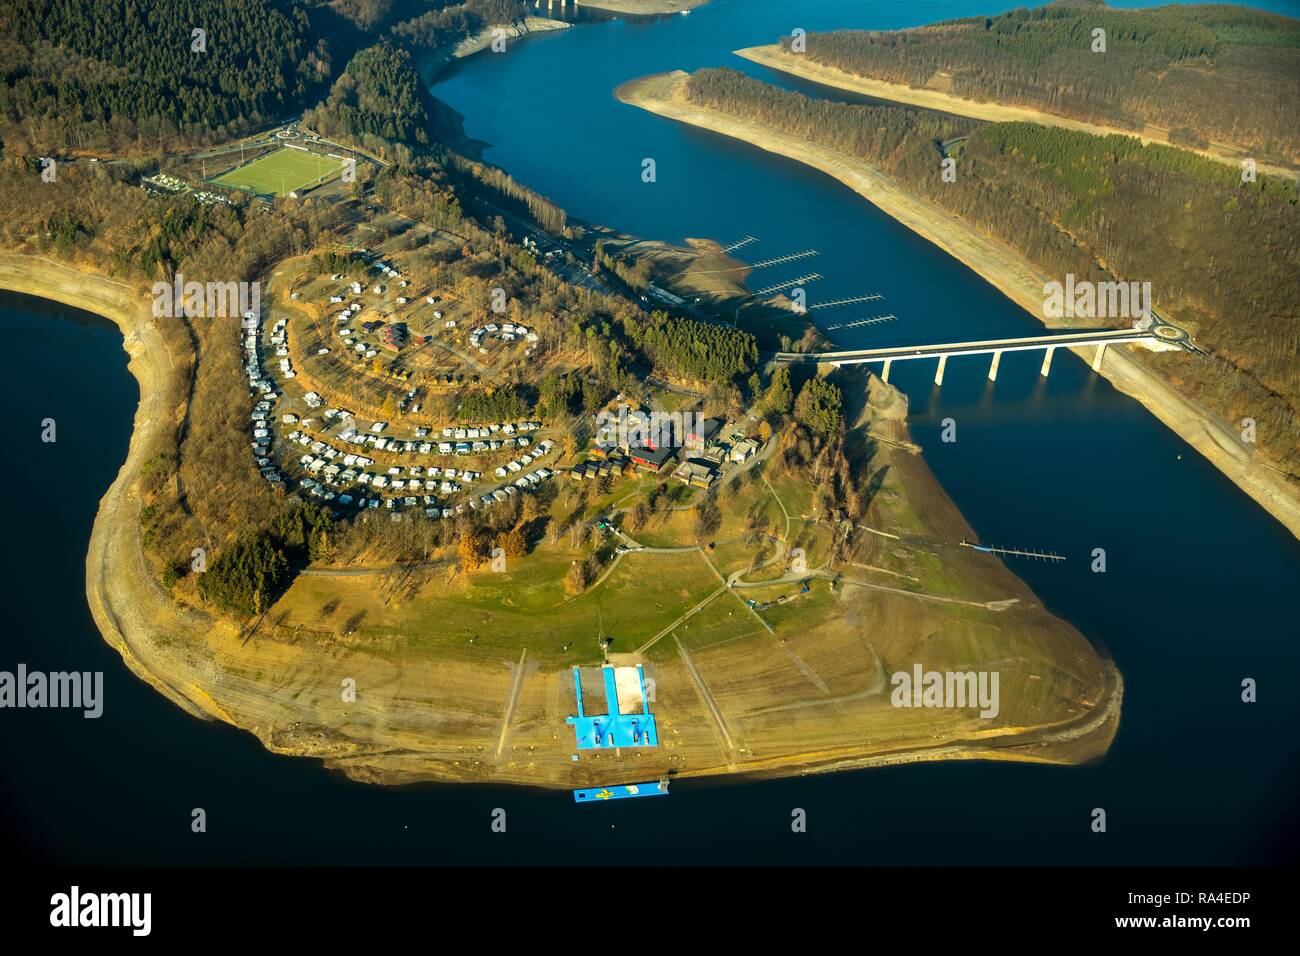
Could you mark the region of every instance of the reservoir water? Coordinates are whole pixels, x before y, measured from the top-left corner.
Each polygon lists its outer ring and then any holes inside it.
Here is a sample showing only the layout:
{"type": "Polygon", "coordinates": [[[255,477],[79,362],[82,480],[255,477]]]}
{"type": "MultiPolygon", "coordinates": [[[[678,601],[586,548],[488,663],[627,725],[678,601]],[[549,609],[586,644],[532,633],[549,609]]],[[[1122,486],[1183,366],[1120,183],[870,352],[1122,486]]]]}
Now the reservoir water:
{"type": "MultiPolygon", "coordinates": [[[[98,635],[84,603],[84,558],[95,507],[124,457],[137,393],[116,330],[102,320],[21,296],[0,297],[0,324],[15,355],[0,390],[21,448],[12,460],[11,539],[2,562],[11,610],[0,668],[104,670],[106,711],[98,721],[67,712],[2,712],[0,815],[21,856],[82,863],[582,863],[1141,864],[1281,863],[1295,857],[1300,700],[1289,683],[1300,666],[1295,593],[1300,577],[1300,543],[1177,437],[1072,356],[1058,356],[1045,383],[1032,356],[1008,354],[991,389],[983,361],[954,359],[937,394],[930,362],[895,365],[893,380],[910,395],[913,431],[931,467],[983,541],[1049,548],[1068,555],[1065,565],[1010,564],[1049,606],[1114,657],[1127,682],[1122,719],[1112,751],[1094,766],[1067,768],[973,762],[914,766],[764,783],[680,782],[668,799],[575,807],[570,796],[503,788],[423,786],[386,790],[354,784],[307,761],[269,755],[250,734],[189,718],[131,675],[98,635]],[[508,834],[491,835],[488,817],[495,806],[508,810],[508,834]],[[795,806],[809,812],[808,834],[792,835],[788,821],[795,806]],[[1242,704],[1239,685],[1248,676],[1259,681],[1259,703],[1242,704]],[[59,442],[40,444],[38,422],[57,419],[59,442]],[[1107,550],[1107,573],[1092,574],[1088,557],[1096,546],[1107,550]],[[207,810],[208,834],[190,833],[190,811],[207,810]],[[1094,807],[1107,809],[1108,833],[1088,829],[1094,807]],[[957,443],[938,441],[943,418],[957,421],[957,443]]],[[[649,72],[725,65],[822,96],[729,54],[794,29],[905,26],[1010,7],[986,0],[888,2],[716,0],[687,17],[589,22],[469,59],[438,79],[432,91],[465,115],[468,134],[492,144],[485,156],[581,218],[659,239],[760,237],[753,259],[812,247],[821,251],[811,301],[872,292],[886,297],[861,309],[826,310],[835,322],[891,311],[899,321],[836,337],[848,345],[1029,332],[1041,326],[971,272],[828,177],[759,150],[624,106],[610,95],[617,83],[649,72]],[[644,157],[656,159],[658,183],[640,182],[644,157]]]]}

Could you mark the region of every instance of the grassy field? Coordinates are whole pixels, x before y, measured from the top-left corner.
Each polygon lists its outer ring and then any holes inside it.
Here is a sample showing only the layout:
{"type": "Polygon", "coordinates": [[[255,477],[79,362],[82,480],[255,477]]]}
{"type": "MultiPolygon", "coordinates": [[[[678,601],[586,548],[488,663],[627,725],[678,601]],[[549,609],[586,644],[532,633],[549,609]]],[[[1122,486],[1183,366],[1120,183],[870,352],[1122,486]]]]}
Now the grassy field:
{"type": "Polygon", "coordinates": [[[667,626],[720,585],[699,554],[626,554],[608,577],[576,598],[564,592],[563,578],[570,561],[583,555],[560,546],[544,546],[501,574],[477,572],[448,583],[442,575],[431,576],[412,601],[395,603],[386,599],[382,574],[343,578],[300,576],[270,614],[284,636],[293,633],[297,639],[331,645],[362,647],[374,654],[399,658],[414,653],[433,653],[473,659],[500,654],[513,658],[526,645],[532,658],[548,666],[564,666],[599,659],[598,637],[611,637],[616,651],[629,652],[667,626]],[[345,641],[338,633],[349,620],[357,631],[345,641]]]}
{"type": "Polygon", "coordinates": [[[228,172],[211,181],[217,185],[248,190],[256,194],[285,196],[292,192],[339,174],[343,166],[339,161],[313,153],[285,147],[228,172]]]}
{"type": "MultiPolygon", "coordinates": [[[[585,560],[590,546],[565,534],[543,539],[503,572],[455,572],[454,561],[412,573],[301,574],[275,605],[254,637],[228,640],[225,673],[272,701],[272,713],[307,714],[339,765],[365,779],[499,779],[557,787],[650,779],[668,773],[783,773],[914,750],[919,754],[994,754],[1001,740],[1023,739],[1025,757],[1078,762],[1104,753],[1115,719],[1059,746],[1039,732],[1091,719],[1107,701],[1107,684],[1090,649],[1076,631],[1050,617],[996,559],[934,544],[968,534],[919,458],[883,445],[877,465],[889,475],[873,503],[870,524],[895,529],[904,517],[925,515],[925,535],[910,540],[857,532],[837,567],[843,578],[726,588],[719,575],[749,565],[759,541],[775,562],[745,580],[767,580],[786,571],[785,547],[804,547],[810,569],[824,564],[831,548],[831,525],[804,517],[813,497],[807,483],[773,465],[718,493],[722,525],[697,549],[697,513],[662,506],[633,537],[686,551],[628,553],[580,595],[567,593],[563,580],[572,560],[585,560]],[[564,719],[575,711],[570,667],[600,662],[602,637],[612,639],[612,652],[645,662],[662,739],[659,748],[573,757],[573,736],[564,719]],[[986,668],[1000,673],[1002,711],[992,723],[967,708],[899,710],[889,703],[890,675],[919,663],[932,670],[986,668]],[[940,602],[910,592],[968,600],[1010,601],[1001,609],[940,602]],[[349,677],[363,690],[355,702],[340,703],[337,687],[349,677]]],[[[618,481],[602,495],[594,482],[563,482],[554,513],[595,515],[663,485],[694,498],[690,490],[660,476],[618,481]]],[[[587,697],[601,697],[588,675],[587,697]]]]}

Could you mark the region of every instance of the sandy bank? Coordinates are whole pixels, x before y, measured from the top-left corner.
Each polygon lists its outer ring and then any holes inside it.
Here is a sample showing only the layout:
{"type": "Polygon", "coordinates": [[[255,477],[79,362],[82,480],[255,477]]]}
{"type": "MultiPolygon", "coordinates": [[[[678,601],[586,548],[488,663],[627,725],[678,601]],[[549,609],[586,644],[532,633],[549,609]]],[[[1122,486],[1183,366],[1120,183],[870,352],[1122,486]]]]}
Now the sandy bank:
{"type": "Polygon", "coordinates": [[[497,30],[504,30],[508,50],[510,40],[518,39],[536,33],[568,29],[572,25],[565,22],[548,18],[528,16],[522,21],[510,24],[496,25],[486,28],[475,35],[467,38],[458,43],[451,52],[451,57],[457,59],[464,58],[489,48],[497,30]]]}
{"type": "MultiPolygon", "coordinates": [[[[1026,122],[1063,128],[1099,135],[1114,134],[1137,137],[1145,143],[1169,144],[1168,131],[1151,125],[1139,131],[1086,122],[1028,107],[973,100],[934,90],[914,87],[871,78],[817,63],[802,55],[786,53],[778,44],[735,50],[736,55],[772,69],[827,86],[884,100],[991,122],[1026,122]]],[[[1230,146],[1215,144],[1202,150],[1179,144],[1180,148],[1187,149],[1209,158],[1237,166],[1246,154],[1230,146]]],[[[1300,178],[1300,170],[1258,162],[1258,171],[1295,180],[1300,178]]]]}
{"type": "Polygon", "coordinates": [[[531,35],[571,28],[572,24],[544,17],[530,16],[514,23],[493,25],[463,39],[456,44],[436,49],[421,57],[417,64],[417,71],[426,86],[431,84],[437,76],[448,64],[481,52],[490,48],[496,30],[504,30],[508,51],[511,43],[531,35]]]}
{"type": "MultiPolygon", "coordinates": [[[[276,637],[273,627],[245,639],[232,624],[175,605],[149,569],[139,541],[139,485],[142,465],[169,437],[181,404],[176,366],[142,289],[41,258],[0,252],[0,287],[41,296],[104,315],[119,325],[141,395],[126,461],[99,505],[86,560],[86,595],[95,623],[133,672],[193,716],[224,721],[253,733],[271,752],[316,758],[360,781],[390,784],[427,780],[502,783],[559,788],[641,781],[672,773],[682,776],[741,775],[768,777],[913,761],[972,758],[1076,764],[1104,755],[1117,728],[1123,685],[1112,664],[1098,660],[1082,635],[1038,606],[1028,589],[996,561],[964,552],[953,559],[953,578],[977,596],[1013,597],[1014,610],[954,614],[947,606],[844,584],[843,614],[827,614],[812,634],[800,635],[799,652],[825,683],[815,694],[782,645],[770,640],[728,642],[655,661],[662,746],[654,751],[571,760],[572,737],[563,720],[574,708],[568,668],[539,668],[528,659],[526,633],[518,662],[470,650],[430,653],[358,646],[350,641],[276,637]],[[1002,719],[991,724],[963,711],[898,711],[884,696],[885,664],[862,651],[861,628],[904,643],[879,651],[901,662],[914,660],[911,640],[930,646],[939,629],[963,635],[955,643],[966,663],[972,641],[987,641],[981,656],[990,661],[1031,657],[1034,663],[1008,671],[1002,719]],[[702,694],[725,716],[731,737],[721,746],[702,694]],[[356,681],[357,700],[344,702],[338,690],[347,678],[356,681]],[[995,629],[977,616],[996,615],[995,629]],[[695,679],[712,688],[697,693],[695,679]]],[[[893,465],[901,490],[937,533],[954,540],[970,531],[918,457],[901,452],[893,465]]],[[[370,588],[367,580],[328,578],[330,588],[370,588]]],[[[433,582],[431,596],[442,601],[441,583],[433,582]]]]}
{"type": "MultiPolygon", "coordinates": [[[[714,131],[809,165],[843,182],[886,213],[967,265],[1041,322],[1042,287],[1050,278],[1006,245],[975,231],[963,220],[897,186],[889,177],[855,157],[693,104],[685,98],[682,86],[688,75],[680,71],[630,81],[615,92],[622,101],[675,120],[714,131]]],[[[1153,414],[1196,449],[1300,538],[1300,488],[1240,442],[1235,431],[1215,414],[1184,396],[1125,349],[1109,348],[1101,373],[1122,391],[1140,401],[1153,414]]],[[[1091,363],[1092,349],[1076,348],[1075,352],[1091,363]]]]}
{"type": "Polygon", "coordinates": [[[175,421],[181,403],[177,371],[165,339],[154,324],[145,290],[45,258],[0,252],[0,287],[37,296],[98,314],[114,322],[122,333],[131,371],[141,391],[126,461],[102,499],[91,534],[86,563],[87,598],[94,619],[106,641],[120,653],[131,671],[194,716],[228,718],[208,695],[194,683],[192,667],[172,667],[173,656],[161,651],[170,640],[160,635],[175,635],[177,646],[189,646],[189,639],[204,634],[212,623],[201,616],[184,614],[165,594],[147,566],[139,542],[139,500],[136,492],[142,463],[154,453],[175,421]]]}

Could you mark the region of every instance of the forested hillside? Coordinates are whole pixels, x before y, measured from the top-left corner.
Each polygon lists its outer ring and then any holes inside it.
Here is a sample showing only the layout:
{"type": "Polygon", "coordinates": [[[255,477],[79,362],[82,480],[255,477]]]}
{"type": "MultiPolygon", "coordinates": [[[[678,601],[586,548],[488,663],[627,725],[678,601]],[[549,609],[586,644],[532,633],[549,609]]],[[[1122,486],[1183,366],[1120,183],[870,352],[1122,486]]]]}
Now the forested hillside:
{"type": "Polygon", "coordinates": [[[520,0],[424,0],[426,11],[397,23],[392,29],[393,40],[418,52],[446,47],[491,25],[510,23],[526,17],[527,5],[520,0]]]}
{"type": "Polygon", "coordinates": [[[1286,433],[1269,442],[1269,450],[1291,474],[1300,475],[1300,370],[1295,360],[1300,350],[1300,201],[1293,184],[1264,176],[1245,184],[1235,168],[1174,147],[1141,144],[1136,138],[1114,135],[1105,137],[1023,123],[983,124],[898,108],[834,103],[776,89],[732,71],[706,70],[693,75],[686,89],[691,100],[849,154],[895,175],[903,185],[1019,251],[1049,276],[1150,281],[1156,308],[1190,329],[1212,356],[1206,361],[1167,356],[1151,357],[1167,376],[1232,421],[1251,416],[1286,433]],[[946,156],[956,160],[956,181],[944,182],[940,163],[946,156]]]}
{"type": "Polygon", "coordinates": [[[137,0],[129,5],[111,0],[11,0],[0,6],[0,135],[7,144],[26,143],[37,149],[97,149],[165,143],[180,137],[220,139],[285,115],[329,74],[328,44],[312,37],[308,14],[300,0],[193,0],[184,4],[157,0],[137,0]]]}
{"type": "Polygon", "coordinates": [[[304,113],[302,123],[329,138],[345,138],[385,157],[401,151],[396,147],[407,147],[408,151],[421,152],[430,146],[430,99],[411,64],[409,54],[384,42],[356,53],[331,89],[326,101],[304,113]]]}
{"type": "Polygon", "coordinates": [[[393,58],[382,53],[359,60],[353,56],[386,37],[391,47],[417,55],[452,44],[491,25],[523,18],[527,10],[521,0],[186,0],[12,0],[0,5],[0,138],[9,154],[142,153],[223,141],[287,118],[316,102],[348,63],[355,82],[335,90],[336,127],[414,147],[422,145],[415,126],[429,127],[393,58]],[[356,102],[357,79],[375,82],[378,99],[356,102]]]}
{"type": "Polygon", "coordinates": [[[1137,130],[1149,125],[1168,131],[1174,141],[1199,146],[1211,141],[1246,150],[1262,159],[1300,162],[1300,21],[1235,5],[1173,6],[1139,10],[1115,10],[1093,0],[1061,0],[1045,7],[1012,10],[1002,15],[955,20],[904,31],[844,31],[808,36],[805,57],[848,72],[920,88],[927,87],[966,98],[1031,107],[1085,121],[1137,130]],[[1093,52],[1096,29],[1105,30],[1105,52],[1093,52]]]}
{"type": "Polygon", "coordinates": [[[843,104],[834,100],[812,99],[777,88],[728,69],[705,69],[692,74],[687,87],[690,98],[703,106],[747,115],[776,125],[785,132],[807,138],[890,168],[920,151],[932,148],[934,143],[956,139],[979,127],[977,121],[943,114],[884,106],[843,104]]]}

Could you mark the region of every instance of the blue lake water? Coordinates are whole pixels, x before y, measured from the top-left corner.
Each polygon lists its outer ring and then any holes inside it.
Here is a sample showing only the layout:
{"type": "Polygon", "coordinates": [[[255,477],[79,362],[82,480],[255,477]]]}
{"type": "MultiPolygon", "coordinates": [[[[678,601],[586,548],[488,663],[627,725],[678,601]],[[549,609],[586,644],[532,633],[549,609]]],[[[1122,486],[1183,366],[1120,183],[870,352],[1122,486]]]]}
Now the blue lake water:
{"type": "MultiPolygon", "coordinates": [[[[593,863],[1130,864],[1266,864],[1295,858],[1300,699],[1289,684],[1300,663],[1295,593],[1300,577],[1300,543],[1175,435],[1072,356],[1058,355],[1045,383],[1033,355],[1008,354],[991,389],[984,359],[953,360],[937,393],[931,363],[896,364],[892,380],[911,397],[914,434],[934,472],[984,541],[1050,548],[1070,557],[1063,566],[1011,563],[1049,607],[1114,656],[1127,682],[1121,726],[1111,753],[1094,766],[1067,768],[975,762],[904,767],[764,783],[681,782],[668,799],[576,807],[568,795],[498,788],[425,786],[386,790],[353,784],[309,762],[270,755],[247,733],[190,719],[130,674],[94,630],[84,600],[84,550],[97,502],[124,457],[136,395],[116,330],[101,320],[22,296],[0,297],[0,324],[17,354],[0,389],[17,435],[11,546],[2,560],[9,594],[23,596],[24,614],[9,623],[0,668],[105,669],[107,712],[98,722],[59,712],[2,712],[0,813],[20,852],[45,860],[105,863],[593,863]],[[494,806],[508,810],[509,833],[493,836],[487,826],[494,806]],[[1088,825],[1092,807],[1107,808],[1110,831],[1093,835],[1088,825]],[[58,420],[59,442],[42,446],[36,422],[58,420]],[[1259,703],[1239,702],[1243,677],[1260,680],[1259,703]],[[208,810],[209,833],[189,833],[192,807],[208,810]],[[809,811],[809,833],[789,832],[793,807],[809,811]],[[1108,572],[1089,572],[1092,548],[1106,548],[1108,572]],[[957,443],[938,441],[943,418],[957,421],[957,443]]],[[[825,313],[834,323],[890,311],[898,321],[836,338],[849,346],[1029,332],[1042,327],[970,271],[826,176],[750,147],[624,106],[610,92],[622,81],[655,71],[728,65],[789,87],[807,89],[729,54],[792,30],[904,26],[1007,8],[999,3],[717,0],[686,17],[590,22],[469,59],[438,80],[432,91],[465,115],[467,133],[492,144],[485,156],[581,218],[664,240],[758,236],[753,258],[817,248],[811,302],[871,292],[884,301],[825,313]],[[656,159],[658,183],[640,182],[644,157],[656,159]]],[[[1293,3],[1260,4],[1294,14],[1293,3]]]]}

